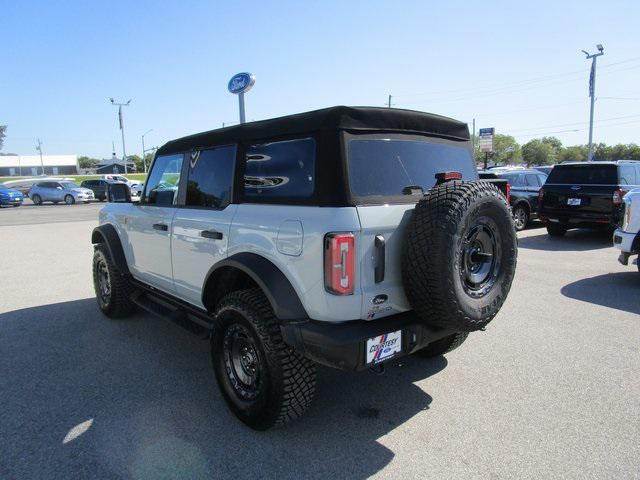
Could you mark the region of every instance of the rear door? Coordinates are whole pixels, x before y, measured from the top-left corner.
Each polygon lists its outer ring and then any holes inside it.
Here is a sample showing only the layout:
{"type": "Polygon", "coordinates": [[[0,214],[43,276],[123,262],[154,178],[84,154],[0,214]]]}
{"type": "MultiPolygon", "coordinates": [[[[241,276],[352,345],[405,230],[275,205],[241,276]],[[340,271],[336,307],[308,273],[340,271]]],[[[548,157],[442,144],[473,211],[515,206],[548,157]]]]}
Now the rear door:
{"type": "Polygon", "coordinates": [[[130,244],[129,249],[130,268],[136,277],[149,284],[170,293],[174,293],[171,251],[171,235],[173,218],[176,212],[177,194],[183,159],[183,154],[157,156],[149,174],[144,198],[139,202],[134,203],[126,220],[126,227],[130,244]]]}
{"type": "Polygon", "coordinates": [[[360,282],[362,293],[362,317],[370,320],[410,309],[402,286],[401,257],[405,231],[416,203],[436,182],[435,173],[450,171],[460,172],[464,180],[474,180],[478,178],[469,142],[456,142],[419,136],[395,135],[350,135],[345,137],[349,186],[352,198],[356,204],[361,227],[356,250],[360,263],[360,282]]]}
{"type": "Polygon", "coordinates": [[[231,223],[237,208],[237,204],[231,204],[236,148],[235,144],[195,152],[187,156],[189,164],[185,171],[187,176],[185,202],[177,211],[173,219],[172,248],[173,275],[176,295],[193,304],[203,307],[201,299],[202,288],[211,267],[226,256],[231,223]]]}
{"type": "Polygon", "coordinates": [[[558,215],[580,217],[587,219],[592,218],[596,219],[611,215],[613,211],[613,194],[617,187],[618,181],[617,168],[616,164],[592,163],[580,164],[557,165],[551,172],[544,186],[543,212],[547,215],[558,215]]]}

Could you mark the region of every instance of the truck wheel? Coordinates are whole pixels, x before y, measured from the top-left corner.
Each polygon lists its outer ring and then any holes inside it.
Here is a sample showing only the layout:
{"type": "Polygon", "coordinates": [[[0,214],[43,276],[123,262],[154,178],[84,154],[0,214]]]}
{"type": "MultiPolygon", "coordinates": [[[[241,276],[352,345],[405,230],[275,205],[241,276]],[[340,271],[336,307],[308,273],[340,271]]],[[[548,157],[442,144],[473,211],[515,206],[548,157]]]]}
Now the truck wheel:
{"type": "Polygon", "coordinates": [[[265,430],[291,421],[301,416],[311,403],[315,390],[316,368],[314,363],[298,354],[282,340],[278,322],[267,299],[258,288],[230,293],[223,298],[216,313],[211,343],[211,350],[214,372],[225,401],[236,416],[251,428],[258,430],[265,430]]]}
{"type": "Polygon", "coordinates": [[[513,216],[515,227],[517,231],[521,231],[525,229],[529,221],[529,214],[527,208],[521,204],[520,204],[513,208],[513,216]]]}
{"type": "Polygon", "coordinates": [[[517,256],[517,239],[512,217],[504,197],[496,187],[486,182],[447,182],[431,189],[417,205],[407,228],[402,257],[402,274],[406,295],[416,314],[427,324],[457,331],[472,331],[484,328],[497,314],[508,294],[515,272],[517,256]]]}
{"type": "Polygon", "coordinates": [[[549,223],[546,228],[549,235],[553,237],[561,237],[565,235],[567,231],[567,228],[559,224],[553,223],[549,223]]]}
{"type": "Polygon", "coordinates": [[[465,341],[469,334],[468,332],[459,332],[438,340],[415,352],[416,355],[424,357],[434,357],[443,355],[457,348],[465,341]]]}
{"type": "Polygon", "coordinates": [[[127,277],[121,274],[113,262],[107,248],[102,244],[98,244],[95,248],[93,260],[93,276],[94,288],[99,308],[107,316],[111,318],[122,318],[132,314],[135,310],[135,306],[130,298],[133,289],[127,277]]]}

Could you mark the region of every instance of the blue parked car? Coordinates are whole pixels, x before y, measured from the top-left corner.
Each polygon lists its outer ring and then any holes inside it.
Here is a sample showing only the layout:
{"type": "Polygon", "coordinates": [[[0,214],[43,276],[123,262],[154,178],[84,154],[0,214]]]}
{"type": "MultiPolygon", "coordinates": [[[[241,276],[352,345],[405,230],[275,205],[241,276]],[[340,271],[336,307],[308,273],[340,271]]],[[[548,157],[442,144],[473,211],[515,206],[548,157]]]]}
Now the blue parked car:
{"type": "Polygon", "coordinates": [[[0,183],[0,206],[12,206],[17,207],[21,205],[24,199],[23,195],[20,191],[6,187],[4,184],[0,183]]]}

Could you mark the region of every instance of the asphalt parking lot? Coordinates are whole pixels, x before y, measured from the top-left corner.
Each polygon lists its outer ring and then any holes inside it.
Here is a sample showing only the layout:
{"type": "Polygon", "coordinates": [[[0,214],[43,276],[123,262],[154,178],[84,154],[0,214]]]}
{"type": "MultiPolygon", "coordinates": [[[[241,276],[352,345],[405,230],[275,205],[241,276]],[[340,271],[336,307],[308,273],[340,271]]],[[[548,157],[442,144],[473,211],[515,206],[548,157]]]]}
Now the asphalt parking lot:
{"type": "Polygon", "coordinates": [[[434,360],[410,358],[395,362],[382,377],[370,373],[348,374],[321,368],[315,404],[301,421],[282,429],[259,433],[246,428],[228,412],[212,376],[207,342],[179,326],[142,313],[129,320],[109,320],[99,313],[92,294],[90,236],[100,205],[30,206],[0,210],[0,478],[350,478],[625,478],[640,477],[640,275],[634,267],[621,266],[607,236],[587,231],[570,231],[564,239],[549,239],[542,227],[521,232],[517,277],[505,306],[486,331],[474,334],[458,351],[434,360]]]}

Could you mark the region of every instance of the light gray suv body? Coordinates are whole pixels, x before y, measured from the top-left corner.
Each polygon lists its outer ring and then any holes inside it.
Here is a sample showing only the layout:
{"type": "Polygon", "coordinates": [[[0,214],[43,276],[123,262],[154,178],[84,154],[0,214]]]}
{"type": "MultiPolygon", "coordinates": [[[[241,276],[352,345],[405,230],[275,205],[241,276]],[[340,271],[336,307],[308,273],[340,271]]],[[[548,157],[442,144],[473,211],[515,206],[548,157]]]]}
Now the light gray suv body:
{"type": "Polygon", "coordinates": [[[35,183],[31,188],[29,192],[29,198],[36,204],[40,204],[44,202],[51,202],[56,203],[63,202],[67,204],[73,204],[77,202],[88,202],[95,199],[94,192],[88,188],[80,187],[70,181],[45,181],[35,183]]]}
{"type": "Polygon", "coordinates": [[[100,211],[100,225],[91,236],[95,247],[93,270],[98,305],[107,316],[124,317],[136,306],[165,317],[189,319],[210,330],[213,365],[220,388],[232,411],[252,428],[264,429],[300,416],[312,399],[317,363],[345,370],[380,369],[385,362],[406,354],[439,355],[459,346],[471,331],[484,328],[499,310],[510,288],[516,261],[515,231],[505,198],[492,183],[478,181],[467,125],[441,116],[398,109],[336,107],[328,109],[211,131],[169,142],[158,150],[139,202],[131,203],[127,186],[112,185],[112,201],[100,211]]]}

